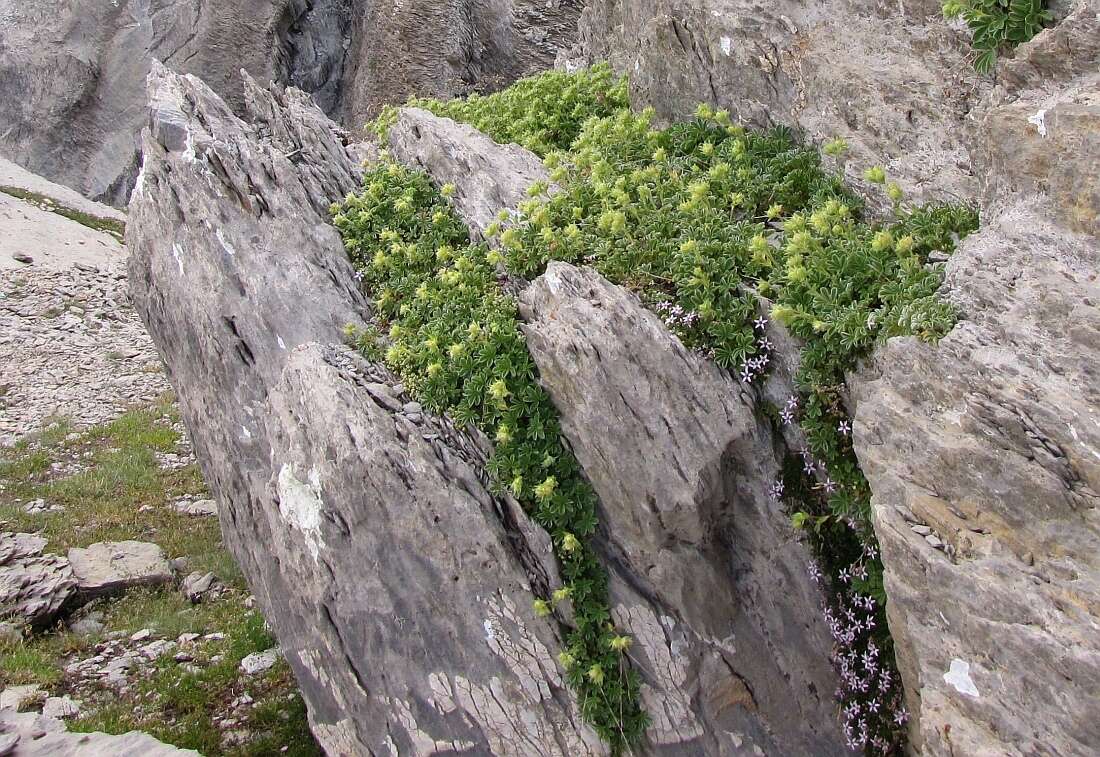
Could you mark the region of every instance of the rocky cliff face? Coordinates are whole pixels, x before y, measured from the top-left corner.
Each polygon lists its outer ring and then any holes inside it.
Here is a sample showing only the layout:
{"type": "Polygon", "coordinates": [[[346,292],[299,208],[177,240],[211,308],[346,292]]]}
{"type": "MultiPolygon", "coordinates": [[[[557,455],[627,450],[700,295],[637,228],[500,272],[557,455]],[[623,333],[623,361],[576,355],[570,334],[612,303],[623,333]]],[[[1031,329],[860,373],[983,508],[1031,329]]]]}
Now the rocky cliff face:
{"type": "Polygon", "coordinates": [[[737,753],[724,734],[737,734],[746,749],[756,745],[769,754],[836,754],[844,751],[831,697],[838,682],[829,662],[831,640],[819,613],[824,597],[805,572],[810,556],[768,490],[777,477],[781,453],[749,393],[709,360],[687,350],[637,298],[593,271],[564,264],[553,264],[519,296],[531,356],[562,418],[562,430],[601,500],[601,549],[613,572],[614,613],[622,626],[640,635],[639,658],[650,682],[642,698],[655,719],[649,735],[656,744],[694,744],[693,753],[737,753]]]}
{"type": "Polygon", "coordinates": [[[551,65],[559,46],[572,40],[579,7],[571,0],[556,0],[548,4],[501,0],[488,4],[457,0],[444,6],[425,1],[390,5],[351,0],[235,0],[231,2],[79,2],[65,3],[0,1],[0,96],[6,105],[0,114],[0,151],[17,163],[94,198],[125,206],[136,175],[145,102],[143,82],[153,60],[202,78],[239,114],[244,107],[239,71],[245,69],[259,80],[294,84],[314,96],[324,110],[356,130],[384,103],[400,102],[414,94],[446,96],[478,89],[491,89],[551,65]]]}
{"type": "Polygon", "coordinates": [[[699,100],[728,108],[748,124],[782,123],[801,128],[813,139],[843,136],[853,147],[852,171],[878,162],[919,198],[981,197],[983,230],[965,242],[948,263],[945,291],[962,316],[959,325],[936,347],[910,339],[891,340],[850,382],[856,415],[856,450],[874,491],[876,532],[882,545],[890,623],[913,717],[913,749],[924,754],[1089,754],[1100,740],[1090,709],[1100,690],[1098,471],[1097,290],[1100,136],[1100,6],[1093,0],[1054,4],[1058,22],[999,64],[995,83],[971,73],[967,32],[939,18],[939,3],[762,3],[721,1],[679,4],[595,0],[582,15],[580,45],[563,64],[607,57],[630,76],[635,98],[667,118],[685,116],[699,100]]]}
{"type": "Polygon", "coordinates": [[[205,84],[155,67],[150,82],[153,100],[142,175],[130,213],[131,273],[136,304],[165,358],[207,479],[218,497],[223,528],[299,679],[317,736],[330,755],[429,754],[446,750],[557,755],[601,753],[600,741],[582,723],[550,653],[560,645],[556,622],[533,615],[531,587],[546,588],[555,574],[547,536],[530,525],[513,500],[491,494],[479,470],[487,445],[407,402],[397,381],[381,367],[362,362],[341,345],[344,324],[364,324],[369,315],[336,232],[327,222],[327,205],[356,186],[355,163],[342,135],[302,94],[271,95],[246,81],[246,101],[259,124],[246,127],[205,84]]]}
{"type": "MultiPolygon", "coordinates": [[[[670,119],[705,99],[728,107],[747,121],[793,123],[820,137],[846,136],[861,166],[880,161],[921,197],[982,197],[983,227],[949,260],[945,290],[961,321],[939,345],[892,339],[849,379],[856,449],[874,493],[874,526],[882,548],[890,624],[912,718],[911,743],[918,754],[1088,754],[1100,740],[1092,710],[1100,687],[1100,450],[1097,291],[1100,100],[1097,71],[1100,5],[1078,0],[1061,21],[1002,63],[996,88],[969,73],[966,35],[936,19],[933,4],[794,6],[731,2],[687,8],[596,1],[586,13],[582,54],[606,53],[633,74],[636,93],[670,119]]],[[[343,324],[366,325],[371,317],[326,214],[329,203],[356,187],[355,157],[349,138],[297,91],[269,92],[246,80],[239,101],[254,123],[246,124],[202,82],[154,68],[145,160],[129,226],[136,302],[166,360],[208,480],[222,502],[222,525],[301,682],[319,739],[332,754],[399,753],[597,754],[605,749],[581,720],[552,653],[561,641],[557,619],[536,617],[529,600],[557,583],[550,542],[509,496],[492,492],[482,471],[490,444],[409,402],[393,375],[340,346],[343,324]]],[[[561,413],[563,432],[602,502],[599,550],[611,573],[612,616],[636,637],[632,655],[653,722],[643,752],[672,754],[840,754],[843,748],[830,697],[835,686],[817,590],[805,576],[806,554],[767,492],[787,442],[759,421],[754,399],[709,362],[690,353],[631,295],[588,270],[554,264],[535,282],[513,281],[540,380],[561,413]]],[[[395,157],[460,187],[453,203],[476,232],[546,172],[532,155],[423,112],[405,111],[390,132],[395,157]]],[[[788,395],[795,346],[775,335],[781,370],[764,389],[772,400],[788,395]]],[[[406,81],[396,74],[378,84],[401,90],[406,81]]]]}
{"type": "Polygon", "coordinates": [[[928,754],[1088,754],[1100,740],[1092,710],[1100,687],[1100,435],[1100,375],[1096,368],[1100,347],[1098,203],[1100,152],[1100,94],[1096,71],[1100,18],[1097,3],[1081,2],[1063,24],[1038,36],[1005,67],[1006,87],[984,104],[972,140],[984,196],[983,229],[964,243],[948,263],[945,291],[963,319],[936,347],[893,339],[853,381],[857,448],[874,490],[876,531],[883,549],[890,620],[912,711],[918,715],[913,741],[928,754]],[[945,553],[929,547],[929,536],[948,545],[945,553]]]}

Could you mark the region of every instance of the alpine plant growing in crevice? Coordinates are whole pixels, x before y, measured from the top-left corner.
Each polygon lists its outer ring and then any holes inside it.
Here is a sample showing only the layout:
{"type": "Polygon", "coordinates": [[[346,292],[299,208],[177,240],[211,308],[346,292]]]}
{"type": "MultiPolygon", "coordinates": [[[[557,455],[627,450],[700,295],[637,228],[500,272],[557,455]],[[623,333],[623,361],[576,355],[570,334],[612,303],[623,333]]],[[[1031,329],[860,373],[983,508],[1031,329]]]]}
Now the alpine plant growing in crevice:
{"type": "MultiPolygon", "coordinates": [[[[835,640],[833,660],[842,682],[835,696],[851,748],[886,755],[902,749],[906,716],[885,617],[882,568],[870,522],[870,490],[851,445],[851,422],[843,402],[845,374],[881,340],[898,334],[934,341],[953,327],[956,314],[936,294],[943,275],[931,252],[950,253],[958,240],[977,226],[976,212],[964,206],[911,207],[880,166],[864,173],[894,205],[893,219],[883,224],[863,221],[863,203],[815,148],[800,144],[789,130],[750,131],[732,123],[727,113],[701,105],[693,120],[658,130],[651,111],[633,112],[627,107],[625,83],[603,66],[573,74],[554,72],[527,79],[498,94],[445,103],[417,100],[416,105],[476,126],[499,140],[525,144],[542,156],[560,190],[552,196],[538,183],[512,218],[505,212],[486,232],[494,244],[473,244],[446,199],[453,187],[434,188],[427,177],[384,160],[366,173],[363,192],[334,208],[336,224],[378,310],[380,330],[355,335],[360,347],[389,364],[428,408],[486,431],[497,443],[489,471],[553,537],[565,584],[549,596],[534,599],[536,612],[549,614],[557,602],[571,601],[576,618],[559,659],[588,719],[617,752],[640,740],[648,720],[638,701],[639,680],[628,664],[630,637],[611,626],[605,574],[588,543],[597,526],[597,498],[563,444],[557,413],[540,386],[520,329],[515,302],[500,286],[498,266],[527,279],[541,274],[551,259],[591,266],[613,282],[633,290],[687,346],[706,355],[750,386],[767,376],[771,347],[763,329],[773,317],[803,341],[798,395],[770,413],[776,423],[799,423],[809,442],[790,457],[772,491],[812,543],[818,559],[807,568],[829,597],[824,613],[835,640]]],[[[837,139],[824,146],[825,154],[840,159],[846,145],[837,139]]],[[[394,114],[390,111],[374,125],[383,134],[394,114]]]]}

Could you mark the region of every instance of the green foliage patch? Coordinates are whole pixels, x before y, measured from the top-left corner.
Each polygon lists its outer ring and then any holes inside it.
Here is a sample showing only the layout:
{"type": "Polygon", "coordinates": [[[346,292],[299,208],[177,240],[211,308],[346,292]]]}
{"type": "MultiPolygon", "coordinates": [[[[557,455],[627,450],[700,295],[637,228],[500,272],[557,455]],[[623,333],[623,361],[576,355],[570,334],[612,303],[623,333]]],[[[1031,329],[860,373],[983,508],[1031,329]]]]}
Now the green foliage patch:
{"type": "MultiPolygon", "coordinates": [[[[425,98],[411,100],[407,105],[425,109],[439,116],[469,124],[501,143],[518,143],[541,157],[553,149],[566,149],[572,144],[585,120],[591,117],[609,115],[629,107],[626,80],[615,78],[607,64],[600,64],[574,74],[552,71],[520,80],[504,91],[485,96],[474,94],[467,98],[447,101],[425,98]]],[[[397,108],[388,105],[371,127],[384,141],[386,132],[397,116],[397,108]]]]}
{"type": "Polygon", "coordinates": [[[949,19],[963,17],[972,32],[974,48],[978,51],[974,64],[978,73],[986,73],[992,69],[999,50],[1014,47],[1030,40],[1051,21],[1052,15],[1047,8],[1048,0],[947,0],[943,6],[943,15],[949,19]]]}
{"type": "MultiPolygon", "coordinates": [[[[368,355],[385,360],[428,407],[486,431],[497,441],[490,471],[553,536],[566,584],[551,597],[535,600],[536,611],[548,613],[555,602],[572,600],[577,622],[561,658],[587,717],[618,751],[637,741],[647,722],[637,700],[638,681],[622,655],[630,639],[610,626],[604,574],[586,542],[596,528],[597,499],[561,442],[557,414],[539,385],[519,327],[515,302],[500,286],[502,271],[531,279],[553,260],[591,266],[612,281],[635,291],[685,343],[751,384],[766,376],[771,351],[764,310],[804,341],[799,396],[774,413],[777,423],[800,422],[809,446],[789,463],[772,493],[786,503],[816,546],[826,573],[811,565],[815,579],[828,581],[837,607],[867,616],[855,625],[829,621],[845,654],[870,659],[873,671],[849,675],[840,697],[851,744],[884,754],[900,744],[904,720],[882,605],[881,570],[870,525],[869,488],[852,450],[849,418],[842,402],[845,373],[880,340],[902,334],[933,341],[951,329],[956,314],[936,295],[943,267],[929,258],[934,250],[945,254],[978,223],[975,211],[964,207],[910,207],[881,167],[869,167],[865,177],[882,187],[895,212],[887,223],[864,220],[864,205],[815,148],[801,144],[788,129],[753,132],[731,123],[728,113],[701,106],[693,120],[657,130],[651,112],[625,108],[625,89],[602,67],[586,74],[544,74],[488,98],[428,104],[437,113],[472,123],[499,140],[527,144],[543,156],[556,187],[537,183],[515,215],[504,214],[486,232],[492,244],[473,244],[445,198],[453,188],[435,190],[426,176],[386,162],[369,170],[361,194],[334,208],[336,225],[377,306],[380,327],[352,335],[368,355]],[[867,678],[882,690],[859,691],[867,678]]],[[[843,154],[843,140],[826,144],[826,155],[843,154]]]]}

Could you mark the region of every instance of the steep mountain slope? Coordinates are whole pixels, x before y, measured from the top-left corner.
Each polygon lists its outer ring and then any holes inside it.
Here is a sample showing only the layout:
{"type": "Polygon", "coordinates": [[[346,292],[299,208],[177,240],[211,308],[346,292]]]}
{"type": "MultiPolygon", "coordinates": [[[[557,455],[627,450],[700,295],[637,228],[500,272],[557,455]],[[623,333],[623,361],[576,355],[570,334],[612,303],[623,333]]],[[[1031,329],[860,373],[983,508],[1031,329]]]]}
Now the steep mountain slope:
{"type": "Polygon", "coordinates": [[[93,198],[124,207],[137,173],[140,128],[144,122],[144,80],[153,59],[176,70],[199,75],[239,113],[243,107],[239,70],[244,69],[259,80],[293,84],[311,93],[326,112],[356,130],[382,105],[420,94],[444,96],[497,87],[551,65],[559,47],[572,41],[579,7],[571,0],[547,3],[455,0],[442,4],[425,0],[398,4],[368,3],[363,0],[239,0],[220,2],[182,0],[54,3],[2,0],[0,7],[0,97],[6,105],[0,112],[0,153],[31,170],[93,198]]]}

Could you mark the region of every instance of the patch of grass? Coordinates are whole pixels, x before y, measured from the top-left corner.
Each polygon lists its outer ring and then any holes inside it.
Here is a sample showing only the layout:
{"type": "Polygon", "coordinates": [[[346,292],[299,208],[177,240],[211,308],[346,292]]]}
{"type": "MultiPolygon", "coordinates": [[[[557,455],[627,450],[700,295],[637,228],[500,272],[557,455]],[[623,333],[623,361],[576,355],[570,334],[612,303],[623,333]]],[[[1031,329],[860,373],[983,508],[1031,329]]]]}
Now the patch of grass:
{"type": "MultiPolygon", "coordinates": [[[[187,670],[169,656],[164,657],[130,690],[72,724],[71,730],[119,733],[138,729],[179,747],[195,749],[206,755],[257,755],[278,753],[314,756],[322,753],[307,729],[306,710],[284,661],[265,673],[248,679],[238,669],[245,656],[271,648],[274,643],[258,613],[244,610],[238,599],[218,600],[190,621],[165,632],[163,624],[156,629],[170,638],[181,627],[195,633],[219,628],[226,636],[224,640],[199,642],[194,650],[196,669],[187,670]],[[241,710],[239,724],[228,730],[243,729],[250,734],[245,744],[222,746],[222,732],[214,719],[230,711],[233,700],[246,693],[255,700],[257,706],[241,710]]],[[[156,596],[147,596],[142,603],[147,612],[158,601],[156,596]]]]}
{"type": "Polygon", "coordinates": [[[205,490],[199,470],[194,464],[173,471],[159,466],[156,454],[176,451],[180,436],[172,427],[179,417],[169,397],[151,407],[133,410],[110,423],[73,436],[69,424],[55,423],[33,440],[0,450],[0,517],[13,529],[39,532],[49,540],[48,550],[62,552],[72,547],[84,547],[99,541],[143,540],[157,542],[170,557],[187,555],[194,570],[214,570],[228,582],[243,586],[239,573],[222,548],[217,520],[181,515],[172,508],[172,502],[186,495],[201,496],[205,490]],[[38,498],[65,508],[61,511],[36,514],[24,513],[22,504],[38,498]]]}
{"type": "Polygon", "coordinates": [[[241,659],[275,644],[258,613],[245,606],[248,593],[239,570],[223,546],[216,519],[179,515],[169,505],[183,495],[201,495],[205,489],[195,465],[171,471],[158,466],[157,455],[178,450],[177,411],[169,396],[150,407],[132,410],[113,422],[77,433],[63,420],[55,421],[38,433],[0,451],[0,518],[8,529],[40,532],[50,540],[47,549],[56,552],[102,540],[140,539],[158,543],[171,556],[187,556],[190,570],[213,571],[230,588],[218,597],[193,606],[174,586],[135,588],[120,596],[99,599],[79,610],[80,616],[98,612],[104,626],[100,633],[84,636],[68,631],[63,624],[14,644],[0,644],[0,686],[37,683],[52,695],[71,695],[82,701],[82,718],[70,724],[70,730],[118,733],[139,729],[180,747],[197,749],[209,757],[228,755],[244,757],[277,754],[317,757],[322,753],[310,733],[304,705],[285,661],[261,676],[247,677],[238,670],[241,659]],[[169,654],[152,664],[122,692],[97,687],[64,672],[70,662],[91,658],[107,638],[127,637],[141,629],[152,629],[154,637],[173,640],[185,633],[224,633],[225,638],[201,640],[186,650],[195,657],[192,670],[169,654]],[[23,513],[22,502],[38,498],[66,507],[60,512],[37,514],[23,513]],[[224,730],[247,731],[239,744],[221,741],[224,730]],[[254,699],[254,706],[233,710],[232,703],[245,692],[254,699]],[[230,729],[221,729],[216,721],[232,711],[239,722],[230,729]]]}
{"type": "Polygon", "coordinates": [[[125,231],[125,224],[121,221],[111,218],[106,218],[87,213],[71,208],[56,200],[46,195],[21,188],[4,185],[0,185],[0,192],[31,203],[44,210],[58,214],[94,230],[106,233],[122,242],[125,231]]]}
{"type": "Polygon", "coordinates": [[[13,644],[0,643],[0,682],[4,686],[27,684],[38,684],[44,687],[51,687],[61,681],[62,673],[57,661],[65,652],[55,637],[49,637],[47,641],[31,642],[26,641],[13,644]]]}

